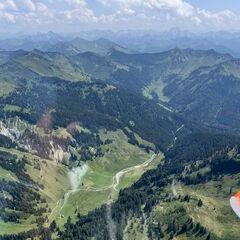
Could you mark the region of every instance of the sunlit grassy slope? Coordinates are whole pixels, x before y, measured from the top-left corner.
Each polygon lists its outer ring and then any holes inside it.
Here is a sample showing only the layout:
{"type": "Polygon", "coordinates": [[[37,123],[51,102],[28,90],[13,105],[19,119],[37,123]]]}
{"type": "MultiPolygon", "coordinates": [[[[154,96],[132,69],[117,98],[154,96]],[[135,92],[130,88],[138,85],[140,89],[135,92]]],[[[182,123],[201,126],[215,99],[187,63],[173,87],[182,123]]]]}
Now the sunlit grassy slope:
{"type": "MultiPolygon", "coordinates": [[[[144,163],[153,156],[153,152],[148,153],[144,150],[135,145],[128,143],[128,138],[121,130],[113,131],[100,130],[100,136],[103,141],[110,140],[108,144],[102,146],[103,156],[91,161],[84,163],[88,165],[88,171],[82,179],[81,185],[76,190],[72,191],[68,174],[68,167],[50,160],[44,159],[29,153],[25,153],[15,149],[9,149],[1,148],[0,150],[16,154],[19,158],[24,157],[29,161],[26,167],[28,173],[33,180],[42,186],[39,190],[40,195],[47,201],[48,210],[45,215],[47,218],[45,224],[47,226],[55,219],[61,229],[69,216],[74,220],[79,212],[81,216],[109,201],[109,199],[114,199],[117,197],[119,190],[129,186],[140,178],[143,173],[147,170],[156,167],[163,157],[161,154],[158,154],[149,165],[130,170],[133,167],[144,163]],[[119,182],[115,190],[113,187],[115,174],[125,169],[130,169],[126,173],[121,176],[119,182]]],[[[18,224],[6,223],[0,222],[0,233],[16,233],[36,227],[35,225],[36,217],[31,217],[18,224]]],[[[13,173],[0,168],[0,177],[12,181],[19,181],[13,173]]],[[[145,141],[136,135],[138,140],[143,144],[155,146],[145,141]]]]}
{"type": "Polygon", "coordinates": [[[90,165],[88,171],[82,180],[82,186],[79,188],[83,190],[74,192],[70,194],[67,201],[61,210],[60,216],[57,217],[60,218],[60,223],[62,222],[61,218],[65,219],[69,216],[75,217],[75,212],[79,212],[81,214],[85,214],[91,210],[93,210],[109,200],[109,198],[116,198],[119,190],[129,186],[140,178],[143,173],[147,170],[156,167],[163,157],[160,153],[147,167],[131,170],[122,176],[116,190],[113,189],[113,179],[116,174],[122,170],[139,165],[145,162],[151,157],[153,153],[148,153],[136,146],[129,144],[126,135],[121,131],[109,132],[102,130],[100,135],[103,140],[110,139],[112,143],[103,146],[104,156],[96,159],[96,160],[86,164],[90,165]]]}
{"type": "Polygon", "coordinates": [[[199,223],[211,233],[211,237],[208,239],[217,240],[223,239],[226,240],[235,240],[239,239],[239,227],[240,221],[230,207],[229,200],[231,196],[238,188],[239,174],[232,176],[226,176],[217,181],[211,181],[205,184],[199,184],[192,186],[187,186],[180,183],[176,184],[176,190],[179,197],[173,197],[172,186],[168,186],[162,190],[161,194],[165,199],[156,204],[151,213],[144,222],[142,217],[138,218],[134,217],[130,218],[127,226],[124,232],[124,239],[128,240],[133,239],[148,239],[149,235],[146,231],[151,224],[159,225],[165,235],[160,239],[169,239],[170,234],[167,234],[167,230],[168,226],[174,223],[176,228],[181,229],[182,226],[187,223],[188,227],[192,226],[192,231],[185,234],[176,234],[173,239],[180,240],[203,240],[207,239],[207,234],[201,236],[200,234],[194,233],[194,229],[198,223],[199,223]],[[190,200],[188,201],[183,200],[185,196],[189,196],[190,200]],[[202,201],[202,205],[198,205],[200,200],[202,201]]]}

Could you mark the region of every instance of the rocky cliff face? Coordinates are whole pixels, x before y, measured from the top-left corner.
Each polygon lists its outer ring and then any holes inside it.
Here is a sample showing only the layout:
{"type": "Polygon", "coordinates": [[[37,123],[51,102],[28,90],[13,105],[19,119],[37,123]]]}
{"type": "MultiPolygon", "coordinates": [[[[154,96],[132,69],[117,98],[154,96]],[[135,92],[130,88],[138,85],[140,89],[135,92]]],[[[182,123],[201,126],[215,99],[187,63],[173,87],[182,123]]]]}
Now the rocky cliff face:
{"type": "Polygon", "coordinates": [[[52,132],[46,133],[43,130],[43,129],[33,125],[31,125],[23,121],[18,118],[14,118],[12,119],[7,119],[4,121],[0,121],[0,134],[5,136],[9,138],[12,142],[16,143],[18,147],[44,158],[51,159],[57,162],[68,161],[71,155],[68,149],[68,144],[70,143],[70,139],[66,138],[62,138],[57,136],[54,136],[52,132]]]}

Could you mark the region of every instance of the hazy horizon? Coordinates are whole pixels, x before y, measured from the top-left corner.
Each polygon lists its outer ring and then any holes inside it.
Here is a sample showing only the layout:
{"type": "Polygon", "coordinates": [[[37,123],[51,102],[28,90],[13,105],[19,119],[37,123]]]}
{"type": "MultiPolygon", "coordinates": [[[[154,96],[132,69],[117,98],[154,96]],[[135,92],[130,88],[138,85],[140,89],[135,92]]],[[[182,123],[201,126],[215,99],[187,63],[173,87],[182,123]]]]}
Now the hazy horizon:
{"type": "Polygon", "coordinates": [[[174,27],[175,28],[171,28],[164,30],[139,29],[133,30],[134,29],[117,30],[115,31],[111,29],[94,29],[74,31],[64,32],[51,30],[41,31],[35,31],[31,32],[25,31],[12,32],[8,31],[4,32],[0,32],[0,39],[5,40],[3,39],[22,38],[33,36],[53,34],[57,35],[61,37],[79,37],[85,39],[89,39],[91,35],[95,35],[97,37],[93,39],[104,38],[110,40],[108,36],[110,35],[112,36],[116,36],[119,34],[126,34],[131,33],[132,36],[141,36],[150,33],[157,36],[157,35],[174,33],[179,34],[191,34],[191,36],[199,36],[209,34],[216,34],[220,33],[233,34],[238,34],[240,33],[240,29],[238,30],[223,30],[201,31],[196,31],[178,28],[174,27]]]}

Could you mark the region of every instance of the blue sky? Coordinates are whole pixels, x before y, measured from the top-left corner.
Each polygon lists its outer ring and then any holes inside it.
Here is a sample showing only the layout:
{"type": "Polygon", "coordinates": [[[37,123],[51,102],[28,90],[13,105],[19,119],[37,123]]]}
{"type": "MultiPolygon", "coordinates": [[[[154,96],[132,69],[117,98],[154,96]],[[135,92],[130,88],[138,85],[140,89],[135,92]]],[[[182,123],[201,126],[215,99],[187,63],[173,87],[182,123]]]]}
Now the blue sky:
{"type": "Polygon", "coordinates": [[[237,0],[189,0],[188,2],[195,6],[207,9],[213,11],[220,11],[225,9],[229,9],[238,13],[240,13],[240,2],[237,0]]]}
{"type": "Polygon", "coordinates": [[[240,2],[236,0],[0,0],[0,31],[5,32],[9,31],[14,32],[39,32],[43,31],[68,32],[97,29],[119,30],[134,29],[148,29],[160,31],[169,29],[175,27],[188,30],[197,31],[240,30],[240,2]]]}

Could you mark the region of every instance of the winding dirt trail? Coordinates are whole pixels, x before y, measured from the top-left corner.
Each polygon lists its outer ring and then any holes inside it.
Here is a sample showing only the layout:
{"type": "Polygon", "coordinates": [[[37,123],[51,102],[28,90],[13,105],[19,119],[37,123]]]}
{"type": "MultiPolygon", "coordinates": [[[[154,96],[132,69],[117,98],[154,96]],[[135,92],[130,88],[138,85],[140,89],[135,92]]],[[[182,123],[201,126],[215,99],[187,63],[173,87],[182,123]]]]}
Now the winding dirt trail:
{"type": "MultiPolygon", "coordinates": [[[[98,192],[107,190],[111,189],[114,191],[118,191],[118,189],[117,188],[120,182],[120,180],[125,174],[137,169],[140,169],[146,167],[153,161],[156,156],[156,154],[153,154],[147,161],[141,164],[131,167],[124,169],[118,172],[113,176],[113,180],[111,185],[101,188],[87,187],[89,188],[82,188],[72,189],[65,193],[63,200],[63,202],[59,211],[59,215],[62,216],[62,211],[66,204],[68,199],[69,199],[70,195],[79,191],[89,191],[98,192]]],[[[112,193],[109,195],[109,199],[107,203],[107,204],[111,204],[112,202],[112,201],[111,197],[112,193]]],[[[58,206],[61,200],[60,201],[59,200],[57,204],[58,206]]],[[[53,209],[54,210],[55,210],[57,206],[53,209]]],[[[52,214],[51,212],[50,217],[52,214]]]]}
{"type": "MultiPolygon", "coordinates": [[[[117,239],[117,227],[112,217],[112,204],[113,202],[112,193],[111,193],[107,202],[106,206],[107,222],[107,226],[109,234],[110,239],[115,240],[117,239]]],[[[153,154],[150,159],[149,159],[145,162],[139,165],[138,165],[124,169],[117,173],[113,178],[113,182],[111,186],[113,192],[118,190],[117,188],[123,175],[137,169],[139,169],[147,167],[154,159],[156,155],[157,154],[153,154]]]]}
{"type": "Polygon", "coordinates": [[[119,184],[121,177],[125,174],[137,169],[143,168],[148,166],[154,159],[156,155],[157,154],[153,154],[150,159],[149,159],[145,162],[139,165],[138,165],[124,169],[125,170],[122,170],[116,174],[113,178],[113,184],[111,186],[116,192],[117,190],[117,188],[119,184]]]}

